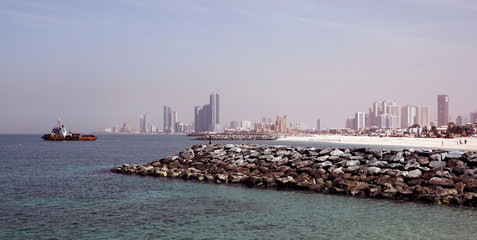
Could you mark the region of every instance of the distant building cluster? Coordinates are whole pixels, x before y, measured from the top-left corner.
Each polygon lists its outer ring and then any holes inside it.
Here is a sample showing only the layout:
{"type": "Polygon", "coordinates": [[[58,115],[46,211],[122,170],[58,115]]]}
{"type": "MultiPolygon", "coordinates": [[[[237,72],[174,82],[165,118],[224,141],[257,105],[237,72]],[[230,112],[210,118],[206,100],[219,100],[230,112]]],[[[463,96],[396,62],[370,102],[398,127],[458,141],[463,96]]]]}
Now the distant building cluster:
{"type": "Polygon", "coordinates": [[[419,125],[420,126],[430,126],[430,106],[415,106],[411,105],[405,106],[400,106],[394,101],[383,101],[381,102],[375,102],[369,109],[368,113],[362,112],[356,112],[354,118],[348,119],[346,122],[346,128],[357,130],[362,130],[366,128],[387,129],[404,129],[419,125]]]}
{"type": "Polygon", "coordinates": [[[158,128],[157,127],[154,123],[150,121],[150,118],[148,114],[145,114],[140,116],[140,124],[139,133],[154,133],[158,132],[158,128]]]}
{"type": "Polygon", "coordinates": [[[262,118],[262,122],[258,122],[254,124],[254,128],[256,133],[286,133],[288,132],[287,123],[287,117],[285,116],[281,117],[277,116],[275,121],[273,124],[269,118],[265,123],[266,118],[262,118]]]}
{"type": "Polygon", "coordinates": [[[126,122],[121,126],[104,129],[110,133],[164,133],[169,134],[173,133],[208,132],[243,132],[263,134],[270,133],[286,133],[291,134],[307,132],[350,133],[381,133],[390,134],[415,133],[419,134],[433,132],[436,136],[439,132],[443,133],[450,126],[454,127],[455,133],[467,131],[473,126],[477,125],[477,111],[471,112],[469,116],[458,115],[455,122],[450,121],[449,112],[449,95],[440,93],[437,97],[437,121],[431,121],[431,106],[408,105],[404,106],[398,105],[396,101],[382,101],[373,103],[367,112],[356,112],[353,118],[347,119],[345,128],[339,128],[323,129],[323,123],[321,118],[317,119],[316,128],[308,129],[307,125],[297,122],[287,122],[287,116],[277,116],[273,122],[271,118],[263,117],[260,122],[253,123],[249,120],[231,121],[229,126],[221,126],[220,94],[210,94],[208,104],[194,106],[194,123],[186,124],[179,121],[178,113],[169,106],[163,105],[163,128],[159,129],[151,120],[149,114],[140,115],[139,130],[126,122]]]}
{"type": "MultiPolygon", "coordinates": [[[[345,129],[337,129],[341,132],[345,132],[349,129],[359,132],[379,131],[389,133],[389,129],[394,134],[399,135],[403,133],[423,135],[424,134],[429,136],[434,135],[441,135],[441,133],[446,133],[447,128],[458,128],[452,133],[460,134],[458,129],[465,135],[465,130],[471,129],[477,122],[477,111],[470,113],[470,117],[459,115],[456,119],[455,123],[450,121],[449,112],[449,96],[446,94],[439,94],[437,97],[437,121],[431,121],[431,110],[430,106],[416,106],[412,105],[402,106],[398,105],[395,101],[388,101],[376,102],[370,107],[368,112],[356,112],[353,118],[347,119],[345,129]]],[[[318,125],[322,123],[318,119],[318,125]]]]}
{"type": "Polygon", "coordinates": [[[217,132],[221,131],[220,120],[220,94],[210,94],[209,104],[201,106],[200,105],[195,107],[194,112],[195,128],[195,132],[217,132]]]}
{"type": "Polygon", "coordinates": [[[163,132],[166,133],[186,133],[189,131],[189,127],[187,124],[180,122],[178,117],[178,113],[169,107],[165,105],[164,104],[163,117],[163,132]]]}

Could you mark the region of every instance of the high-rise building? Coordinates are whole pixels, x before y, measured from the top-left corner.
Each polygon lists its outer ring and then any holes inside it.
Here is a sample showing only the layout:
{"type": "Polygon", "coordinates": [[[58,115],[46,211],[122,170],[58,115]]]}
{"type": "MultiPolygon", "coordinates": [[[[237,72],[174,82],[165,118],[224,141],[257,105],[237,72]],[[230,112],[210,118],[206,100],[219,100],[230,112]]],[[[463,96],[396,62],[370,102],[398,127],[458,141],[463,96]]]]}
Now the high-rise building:
{"type": "Polygon", "coordinates": [[[322,131],[322,121],[320,117],[318,120],[317,118],[317,131],[320,132],[322,131]]]}
{"type": "Polygon", "coordinates": [[[416,115],[417,119],[414,122],[420,125],[420,127],[429,126],[430,126],[430,120],[431,110],[430,106],[417,106],[416,109],[417,113],[416,115]]]}
{"type": "Polygon", "coordinates": [[[416,124],[417,114],[417,110],[415,106],[404,106],[406,107],[402,107],[401,122],[402,128],[408,128],[415,124],[416,124]]]}
{"type": "Polygon", "coordinates": [[[476,111],[472,113],[470,113],[470,123],[477,123],[477,111],[476,111]]]}
{"type": "Polygon", "coordinates": [[[449,117],[449,96],[445,94],[441,94],[443,95],[438,95],[437,101],[438,105],[437,114],[438,112],[438,125],[440,126],[444,126],[448,125],[449,117]]]}
{"type": "Polygon", "coordinates": [[[147,133],[151,132],[150,125],[150,119],[148,114],[145,114],[140,116],[140,127],[139,132],[142,133],[147,133]]]}
{"type": "Polygon", "coordinates": [[[144,116],[142,115],[140,115],[140,133],[145,133],[144,118],[144,116]]]}
{"type": "Polygon", "coordinates": [[[163,129],[164,133],[171,133],[172,124],[171,113],[171,108],[165,105],[164,104],[163,113],[163,129]]]}
{"type": "Polygon", "coordinates": [[[380,116],[380,128],[383,129],[397,129],[398,123],[398,117],[389,113],[385,113],[381,115],[380,116]]]}
{"type": "Polygon", "coordinates": [[[366,124],[365,117],[365,112],[356,112],[355,114],[355,118],[354,129],[356,130],[360,130],[365,127],[365,122],[366,124]]]}
{"type": "Polygon", "coordinates": [[[195,132],[206,132],[208,131],[213,132],[217,132],[221,130],[220,123],[220,98],[219,94],[210,94],[210,103],[203,106],[196,106],[194,111],[195,121],[195,132]]]}
{"type": "MultiPolygon", "coordinates": [[[[367,117],[366,126],[371,127],[376,127],[381,128],[382,125],[386,125],[386,123],[381,123],[382,118],[381,115],[386,114],[391,114],[395,116],[399,119],[400,119],[400,108],[395,101],[389,100],[391,101],[374,102],[372,106],[369,110],[369,113],[367,117]]],[[[400,120],[398,120],[398,127],[400,124],[400,120]]],[[[385,116],[386,119],[389,116],[385,116]]]]}
{"type": "Polygon", "coordinates": [[[173,133],[178,132],[176,128],[176,124],[178,123],[178,113],[176,111],[172,111],[171,109],[171,129],[170,127],[171,133],[173,133]]]}
{"type": "Polygon", "coordinates": [[[220,98],[219,94],[211,94],[210,97],[210,116],[209,127],[210,131],[214,131],[215,132],[219,130],[220,130],[220,98]]]}
{"type": "Polygon", "coordinates": [[[177,132],[176,129],[176,124],[179,120],[178,119],[178,115],[176,111],[174,111],[169,107],[165,105],[164,106],[164,112],[163,114],[164,118],[163,125],[163,129],[164,133],[173,133],[177,132]]]}
{"type": "Polygon", "coordinates": [[[402,107],[400,106],[392,106],[391,109],[390,114],[396,117],[396,123],[393,123],[393,126],[395,126],[395,128],[402,128],[402,107]]]}

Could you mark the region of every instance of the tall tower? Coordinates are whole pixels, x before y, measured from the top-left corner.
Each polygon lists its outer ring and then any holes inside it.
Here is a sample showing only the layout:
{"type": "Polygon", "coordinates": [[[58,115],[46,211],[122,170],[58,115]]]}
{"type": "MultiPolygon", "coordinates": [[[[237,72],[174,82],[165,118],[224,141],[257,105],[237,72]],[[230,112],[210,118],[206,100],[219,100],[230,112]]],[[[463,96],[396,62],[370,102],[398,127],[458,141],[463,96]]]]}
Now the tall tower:
{"type": "Polygon", "coordinates": [[[171,108],[165,105],[164,104],[163,113],[163,129],[164,133],[170,133],[171,121],[171,108]]]}
{"type": "Polygon", "coordinates": [[[355,125],[354,123],[355,130],[361,130],[364,126],[365,128],[365,113],[363,112],[356,112],[355,115],[355,125]]]}
{"type": "Polygon", "coordinates": [[[208,130],[211,131],[216,131],[220,130],[220,98],[219,94],[215,93],[217,94],[211,94],[210,97],[210,101],[209,106],[210,104],[209,124],[208,130]]]}
{"type": "Polygon", "coordinates": [[[438,105],[438,126],[444,126],[448,125],[449,117],[449,96],[446,94],[441,94],[443,95],[438,95],[437,101],[438,105]]]}
{"type": "Polygon", "coordinates": [[[145,133],[144,117],[143,115],[142,115],[140,115],[140,133],[145,133]]]}
{"type": "Polygon", "coordinates": [[[140,133],[149,133],[150,131],[149,126],[150,128],[150,122],[149,115],[147,114],[143,114],[145,115],[140,116],[140,133]]]}

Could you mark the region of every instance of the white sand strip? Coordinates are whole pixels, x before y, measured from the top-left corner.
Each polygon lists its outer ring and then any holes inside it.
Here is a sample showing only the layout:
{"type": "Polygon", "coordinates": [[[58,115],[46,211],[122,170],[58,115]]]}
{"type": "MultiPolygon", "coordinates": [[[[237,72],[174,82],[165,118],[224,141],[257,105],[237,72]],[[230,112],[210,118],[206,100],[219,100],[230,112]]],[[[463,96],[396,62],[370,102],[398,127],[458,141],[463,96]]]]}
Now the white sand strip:
{"type": "Polygon", "coordinates": [[[314,135],[312,136],[291,136],[278,139],[277,141],[299,141],[332,142],[338,142],[346,144],[350,144],[367,145],[371,146],[375,145],[386,146],[398,146],[418,148],[441,149],[452,149],[473,151],[477,150],[477,138],[473,137],[466,137],[450,139],[436,138],[420,138],[398,137],[379,137],[357,136],[326,135],[314,135]],[[466,140],[468,144],[464,144],[466,140]]]}

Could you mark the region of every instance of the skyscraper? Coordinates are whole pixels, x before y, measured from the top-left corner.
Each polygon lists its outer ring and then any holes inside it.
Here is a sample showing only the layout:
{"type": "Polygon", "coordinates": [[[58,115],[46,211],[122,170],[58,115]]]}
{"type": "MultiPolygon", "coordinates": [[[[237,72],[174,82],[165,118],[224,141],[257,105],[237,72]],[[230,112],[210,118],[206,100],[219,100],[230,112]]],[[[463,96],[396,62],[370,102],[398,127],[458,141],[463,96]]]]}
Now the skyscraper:
{"type": "Polygon", "coordinates": [[[322,122],[320,117],[318,120],[317,118],[317,131],[320,132],[321,132],[322,128],[322,122]]]}
{"type": "Polygon", "coordinates": [[[402,111],[401,118],[402,116],[401,122],[401,126],[402,128],[406,128],[410,127],[415,124],[416,124],[417,116],[417,108],[414,106],[404,106],[406,107],[402,107],[402,111]]]}
{"type": "Polygon", "coordinates": [[[220,128],[220,112],[219,108],[220,104],[220,98],[219,94],[211,94],[210,97],[210,113],[209,130],[212,131],[218,131],[220,128]]]}
{"type": "Polygon", "coordinates": [[[195,131],[198,132],[208,132],[206,131],[215,132],[220,131],[220,98],[219,94],[210,94],[210,103],[203,106],[196,106],[194,110],[195,122],[195,131]]]}
{"type": "Polygon", "coordinates": [[[148,113],[140,116],[140,133],[147,133],[151,132],[150,125],[150,121],[148,113]]]}
{"type": "Polygon", "coordinates": [[[416,123],[420,125],[420,127],[429,126],[430,126],[430,106],[417,106],[417,114],[416,116],[417,118],[415,122],[416,123]]]}
{"type": "Polygon", "coordinates": [[[355,130],[361,130],[364,126],[365,128],[365,122],[366,124],[365,117],[365,112],[356,112],[355,115],[355,125],[354,123],[355,130]]]}
{"type": "Polygon", "coordinates": [[[164,104],[163,117],[163,129],[164,133],[170,133],[171,131],[171,124],[172,126],[171,119],[171,108],[165,105],[164,104]]]}
{"type": "Polygon", "coordinates": [[[145,130],[144,121],[144,116],[142,115],[140,115],[140,133],[144,133],[145,132],[144,128],[145,130]]]}
{"type": "Polygon", "coordinates": [[[438,95],[437,101],[438,103],[438,125],[440,126],[444,126],[448,125],[449,117],[449,99],[448,95],[444,94],[442,95],[438,95]]]}
{"type": "Polygon", "coordinates": [[[176,131],[176,124],[179,120],[178,119],[178,115],[176,111],[174,111],[169,107],[165,105],[164,106],[164,112],[163,114],[164,118],[163,125],[163,129],[164,133],[175,133],[176,131]]]}

